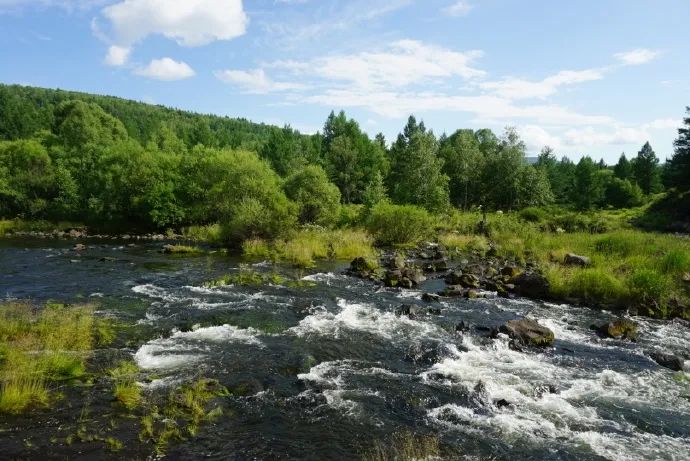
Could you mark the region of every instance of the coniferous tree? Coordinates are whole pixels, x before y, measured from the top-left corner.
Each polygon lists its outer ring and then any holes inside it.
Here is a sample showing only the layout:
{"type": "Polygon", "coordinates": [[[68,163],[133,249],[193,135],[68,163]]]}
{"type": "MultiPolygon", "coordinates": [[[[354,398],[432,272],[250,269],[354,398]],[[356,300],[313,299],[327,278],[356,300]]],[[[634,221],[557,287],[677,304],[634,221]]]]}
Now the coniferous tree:
{"type": "Polygon", "coordinates": [[[686,107],[687,117],[684,118],[684,126],[678,129],[678,137],[674,142],[675,151],[672,157],[667,163],[665,170],[665,177],[668,184],[672,187],[676,187],[680,190],[690,190],[690,107],[686,107]]]}
{"type": "Polygon", "coordinates": [[[625,153],[622,153],[617,164],[614,167],[614,174],[618,179],[625,180],[632,178],[632,167],[630,162],[626,157],[625,153]]]}
{"type": "Polygon", "coordinates": [[[646,142],[632,163],[632,169],[635,180],[645,194],[649,194],[659,192],[661,188],[661,181],[659,165],[659,161],[649,142],[646,142]]]}

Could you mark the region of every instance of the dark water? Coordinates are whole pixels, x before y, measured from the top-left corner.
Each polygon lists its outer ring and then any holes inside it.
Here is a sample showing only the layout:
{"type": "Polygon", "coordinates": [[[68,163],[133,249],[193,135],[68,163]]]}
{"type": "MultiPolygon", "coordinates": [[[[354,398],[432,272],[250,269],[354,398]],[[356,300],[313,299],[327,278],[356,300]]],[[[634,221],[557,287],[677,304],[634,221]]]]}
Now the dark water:
{"type": "MultiPolygon", "coordinates": [[[[131,357],[154,378],[141,386],[152,396],[199,376],[215,378],[230,389],[243,389],[226,400],[233,413],[200,430],[199,435],[167,451],[170,459],[357,459],[373,442],[403,431],[439,436],[447,459],[578,460],[690,460],[690,385],[648,359],[644,352],[656,348],[688,357],[690,329],[682,324],[638,318],[640,339],[636,344],[598,338],[588,326],[610,320],[612,315],[583,308],[495,298],[471,300],[455,299],[437,304],[443,313],[412,320],[393,313],[402,302],[419,301],[422,291],[381,290],[371,283],[341,275],[343,265],[324,266],[306,275],[277,267],[289,277],[305,277],[316,284],[312,288],[280,286],[201,288],[203,281],[238,270],[239,260],[219,255],[183,258],[158,255],[156,245],[127,246],[112,242],[92,247],[78,255],[68,242],[0,242],[0,297],[21,299],[99,302],[101,312],[141,326],[148,336],[122,347],[119,353],[131,357]],[[506,338],[487,340],[485,331],[475,328],[461,335],[454,330],[459,321],[489,327],[526,314],[555,331],[556,347],[540,352],[517,352],[508,348],[506,338]],[[511,405],[496,405],[502,398],[511,405]]],[[[37,423],[1,425],[0,446],[16,448],[16,443],[48,424],[45,417],[37,423]]],[[[100,459],[100,450],[73,453],[64,446],[52,454],[63,459],[100,459]]],[[[130,445],[118,457],[143,456],[130,445]]],[[[432,280],[422,289],[435,292],[441,286],[432,280]]],[[[260,264],[253,269],[270,272],[272,267],[260,264]]]]}

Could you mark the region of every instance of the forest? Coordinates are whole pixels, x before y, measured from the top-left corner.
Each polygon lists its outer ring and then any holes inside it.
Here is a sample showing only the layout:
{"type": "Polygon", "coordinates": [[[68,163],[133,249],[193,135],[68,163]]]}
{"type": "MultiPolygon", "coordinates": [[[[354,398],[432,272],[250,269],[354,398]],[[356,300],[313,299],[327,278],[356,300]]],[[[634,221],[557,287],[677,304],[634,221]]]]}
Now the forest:
{"type": "Polygon", "coordinates": [[[553,150],[545,146],[532,166],[526,160],[526,147],[515,130],[509,127],[500,136],[488,129],[462,129],[438,136],[412,115],[396,139],[389,143],[381,133],[372,139],[343,112],[329,114],[320,133],[305,136],[288,126],[280,128],[238,119],[197,114],[117,98],[12,85],[0,87],[0,218],[79,222],[98,229],[137,232],[221,223],[225,242],[233,244],[252,237],[276,238],[305,223],[333,228],[355,212],[361,215],[374,207],[406,206],[440,215],[454,209],[513,210],[556,204],[573,210],[612,209],[639,206],[666,188],[683,191],[690,187],[690,117],[679,131],[675,154],[663,164],[648,142],[631,159],[623,153],[614,167],[585,156],[575,164],[565,156],[559,160],[553,150]]]}

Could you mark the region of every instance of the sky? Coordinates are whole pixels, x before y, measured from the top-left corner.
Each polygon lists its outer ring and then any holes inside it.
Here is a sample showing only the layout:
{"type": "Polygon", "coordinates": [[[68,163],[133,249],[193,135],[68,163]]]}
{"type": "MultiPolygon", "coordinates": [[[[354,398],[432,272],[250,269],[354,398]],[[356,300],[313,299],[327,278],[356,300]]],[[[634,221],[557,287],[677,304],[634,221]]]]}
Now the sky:
{"type": "Polygon", "coordinates": [[[508,125],[516,128],[534,156],[546,145],[576,161],[585,154],[614,164],[622,151],[633,157],[647,140],[662,160],[672,154],[672,144],[690,98],[690,0],[681,0],[201,0],[0,0],[0,82],[105,94],[185,109],[292,127],[308,133],[319,131],[331,110],[343,110],[373,136],[380,131],[393,141],[411,113],[440,135],[461,128],[490,128],[500,134],[508,125]]]}

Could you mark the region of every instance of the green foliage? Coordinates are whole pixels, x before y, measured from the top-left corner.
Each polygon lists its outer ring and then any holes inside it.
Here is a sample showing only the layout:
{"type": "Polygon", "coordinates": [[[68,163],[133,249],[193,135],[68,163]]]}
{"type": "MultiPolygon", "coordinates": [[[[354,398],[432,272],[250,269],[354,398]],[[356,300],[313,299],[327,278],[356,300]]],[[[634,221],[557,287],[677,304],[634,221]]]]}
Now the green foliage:
{"type": "Polygon", "coordinates": [[[627,280],[628,285],[631,297],[639,302],[645,303],[655,303],[657,308],[663,302],[663,298],[668,294],[669,283],[667,278],[662,274],[653,269],[641,268],[637,268],[627,280]]]}
{"type": "Polygon", "coordinates": [[[660,260],[660,270],[666,274],[681,274],[690,271],[690,253],[685,249],[672,249],[660,260]]]}
{"type": "Polygon", "coordinates": [[[605,203],[614,207],[615,208],[630,208],[640,206],[643,202],[643,194],[641,188],[635,183],[633,183],[627,179],[619,179],[618,177],[614,177],[609,180],[605,187],[604,199],[605,203]]]}
{"type": "Polygon", "coordinates": [[[448,207],[449,203],[448,187],[449,179],[442,171],[443,161],[438,154],[438,144],[432,132],[426,130],[423,123],[418,123],[411,115],[404,130],[390,149],[391,169],[388,181],[390,196],[395,203],[416,205],[425,208],[430,211],[442,211],[448,207]]]}
{"type": "Polygon", "coordinates": [[[659,165],[659,160],[648,141],[646,142],[631,163],[633,175],[635,180],[645,194],[651,194],[661,191],[661,179],[659,165]]]}
{"type": "Polygon", "coordinates": [[[372,208],[366,223],[366,227],[378,243],[385,245],[415,243],[430,237],[434,226],[433,218],[422,208],[410,205],[397,205],[381,203],[372,208]]]}
{"type": "Polygon", "coordinates": [[[678,136],[674,143],[674,154],[668,162],[664,172],[666,182],[669,186],[677,188],[682,191],[686,191],[690,190],[690,107],[686,107],[686,112],[687,116],[684,119],[682,127],[678,129],[678,136]]]}
{"type": "Polygon", "coordinates": [[[340,202],[340,192],[336,186],[330,182],[324,170],[316,165],[309,165],[295,172],[288,177],[284,185],[284,189],[288,198],[296,203],[298,209],[299,221],[303,224],[315,224],[328,227],[334,225],[338,218],[340,202]]]}

